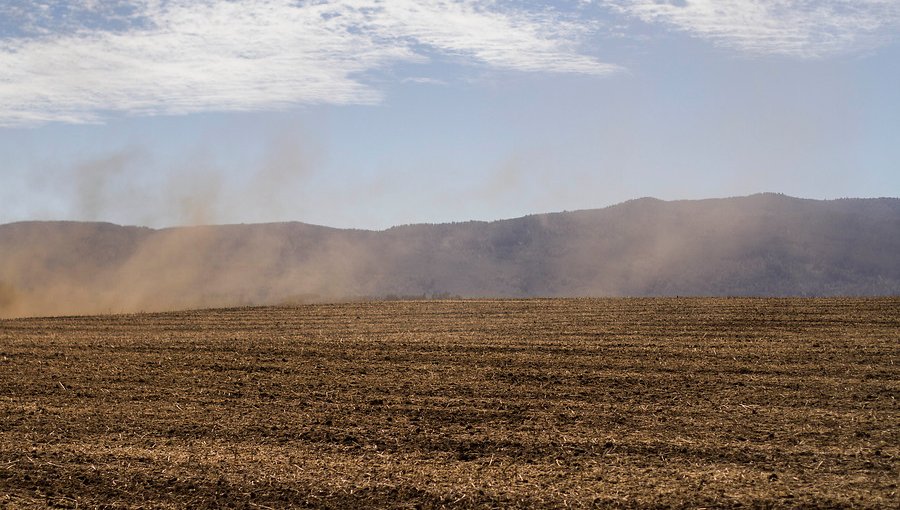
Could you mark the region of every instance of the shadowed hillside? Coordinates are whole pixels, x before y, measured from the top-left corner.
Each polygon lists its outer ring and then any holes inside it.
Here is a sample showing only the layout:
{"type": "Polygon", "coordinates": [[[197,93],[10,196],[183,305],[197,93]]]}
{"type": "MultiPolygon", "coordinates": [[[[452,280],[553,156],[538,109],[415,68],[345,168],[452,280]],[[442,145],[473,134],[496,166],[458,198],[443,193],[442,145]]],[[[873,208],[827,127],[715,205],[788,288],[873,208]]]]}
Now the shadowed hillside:
{"type": "Polygon", "coordinates": [[[668,202],[643,198],[599,210],[535,215],[503,221],[401,226],[382,231],[342,230],[295,223],[190,227],[157,230],[100,223],[29,222],[0,225],[0,312],[2,316],[115,312],[415,295],[505,296],[738,295],[900,295],[900,199],[804,200],[769,193],[739,198],[668,202]]]}

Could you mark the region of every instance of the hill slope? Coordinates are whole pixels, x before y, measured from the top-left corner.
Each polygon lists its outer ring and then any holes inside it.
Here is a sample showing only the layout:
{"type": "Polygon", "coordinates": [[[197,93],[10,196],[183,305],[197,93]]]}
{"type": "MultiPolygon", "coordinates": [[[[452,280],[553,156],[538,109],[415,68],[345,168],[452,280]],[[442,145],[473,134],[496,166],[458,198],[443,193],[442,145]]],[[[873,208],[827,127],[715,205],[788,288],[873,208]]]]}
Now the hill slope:
{"type": "Polygon", "coordinates": [[[900,199],[804,200],[769,193],[738,198],[667,202],[643,198],[603,209],[536,215],[504,221],[402,226],[382,231],[342,230],[297,223],[189,227],[158,230],[101,223],[27,222],[0,225],[0,316],[112,312],[344,299],[367,296],[455,294],[465,296],[774,295],[900,295],[900,199]]]}

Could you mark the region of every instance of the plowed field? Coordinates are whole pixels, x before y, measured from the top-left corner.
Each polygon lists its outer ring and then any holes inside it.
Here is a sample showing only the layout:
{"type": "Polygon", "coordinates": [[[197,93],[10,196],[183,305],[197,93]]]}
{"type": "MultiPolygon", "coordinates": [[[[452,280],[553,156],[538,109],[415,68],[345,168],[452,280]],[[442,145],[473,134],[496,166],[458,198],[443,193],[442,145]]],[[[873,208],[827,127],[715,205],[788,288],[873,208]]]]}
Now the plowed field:
{"type": "Polygon", "coordinates": [[[659,299],[440,301],[366,303],[0,321],[0,507],[214,508],[351,507],[590,507],[701,506],[822,507],[845,506],[897,508],[900,503],[900,298],[878,299],[659,299]]]}

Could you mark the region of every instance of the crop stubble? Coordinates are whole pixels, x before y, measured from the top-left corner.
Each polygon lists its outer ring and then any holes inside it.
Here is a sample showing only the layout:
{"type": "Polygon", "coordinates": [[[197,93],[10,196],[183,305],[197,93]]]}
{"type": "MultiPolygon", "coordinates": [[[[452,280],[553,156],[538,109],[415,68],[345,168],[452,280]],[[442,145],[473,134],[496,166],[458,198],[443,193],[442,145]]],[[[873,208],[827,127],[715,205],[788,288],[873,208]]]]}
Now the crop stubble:
{"type": "Polygon", "coordinates": [[[0,507],[281,507],[288,506],[349,507],[365,505],[408,507],[595,506],[824,506],[897,507],[900,472],[900,299],[586,299],[383,302],[0,321],[0,507]]]}

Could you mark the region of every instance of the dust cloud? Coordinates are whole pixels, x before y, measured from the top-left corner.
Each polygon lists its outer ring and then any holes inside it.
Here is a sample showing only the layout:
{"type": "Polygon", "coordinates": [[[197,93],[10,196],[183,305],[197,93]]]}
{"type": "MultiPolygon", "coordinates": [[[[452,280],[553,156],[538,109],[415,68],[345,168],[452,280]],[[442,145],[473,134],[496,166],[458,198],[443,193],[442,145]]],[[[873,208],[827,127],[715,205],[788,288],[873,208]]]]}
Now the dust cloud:
{"type": "Polygon", "coordinates": [[[33,195],[46,194],[48,188],[54,197],[63,197],[55,207],[68,209],[67,217],[80,221],[107,221],[125,225],[142,225],[156,227],[201,225],[243,222],[261,222],[302,218],[306,212],[309,182],[323,165],[325,151],[315,134],[301,127],[289,126],[265,136],[239,160],[224,160],[219,144],[228,143],[229,137],[211,138],[183,153],[173,154],[156,153],[139,144],[122,147],[112,152],[86,158],[72,165],[49,165],[38,173],[42,178],[31,185],[33,195]]]}
{"type": "Polygon", "coordinates": [[[323,152],[300,128],[287,128],[267,139],[247,168],[230,168],[213,158],[214,150],[200,147],[163,172],[159,167],[166,162],[141,147],[130,147],[76,164],[54,184],[68,190],[75,217],[92,223],[64,222],[26,222],[0,226],[0,316],[115,313],[327,299],[365,291],[364,286],[350,284],[357,279],[353,243],[340,236],[326,236],[328,230],[295,223],[284,224],[205,226],[255,216],[261,219],[295,215],[305,186],[322,160],[323,152]],[[183,225],[171,228],[122,227],[97,220],[112,220],[122,224],[159,225],[183,225]]]}
{"type": "Polygon", "coordinates": [[[371,270],[360,248],[362,239],[372,232],[344,232],[297,223],[180,227],[157,230],[100,223],[51,222],[9,224],[0,228],[0,317],[147,312],[198,308],[307,302],[335,301],[364,296],[374,290],[365,274],[371,270]]]}
{"type": "Polygon", "coordinates": [[[0,318],[9,315],[15,315],[17,311],[16,307],[17,301],[17,293],[15,288],[5,283],[0,282],[0,318]]]}
{"type": "Polygon", "coordinates": [[[138,165],[142,157],[142,153],[138,148],[131,147],[114,152],[106,156],[82,162],[75,167],[76,211],[77,216],[88,221],[97,221],[102,219],[112,210],[132,203],[138,190],[126,180],[129,168],[138,165]]]}

